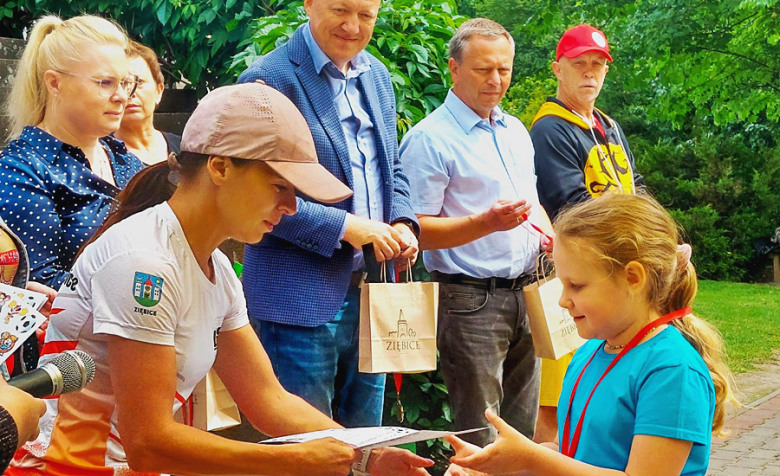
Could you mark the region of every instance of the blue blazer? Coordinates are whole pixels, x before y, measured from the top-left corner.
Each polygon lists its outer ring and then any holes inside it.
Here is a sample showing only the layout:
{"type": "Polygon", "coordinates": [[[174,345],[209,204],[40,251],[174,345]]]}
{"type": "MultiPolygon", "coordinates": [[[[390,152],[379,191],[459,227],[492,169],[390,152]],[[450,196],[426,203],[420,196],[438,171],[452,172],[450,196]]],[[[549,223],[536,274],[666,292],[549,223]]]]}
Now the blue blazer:
{"type": "MultiPolygon", "coordinates": [[[[334,317],[343,303],[351,277],[354,248],[339,239],[347,212],[354,212],[353,197],[336,204],[327,205],[299,196],[297,200],[298,213],[284,218],[259,244],[246,246],[243,279],[249,314],[254,319],[310,327],[325,323],[334,317]]],[[[287,43],[253,63],[239,78],[239,83],[260,80],[283,93],[298,107],[311,129],[320,163],[350,188],[354,188],[348,147],[324,72],[318,75],[300,27],[287,43]]],[[[410,219],[419,233],[419,227],[411,205],[409,181],[403,173],[398,154],[395,99],[388,70],[378,59],[369,54],[371,69],[357,79],[375,129],[377,152],[383,177],[384,216],[388,224],[410,219]]]]}

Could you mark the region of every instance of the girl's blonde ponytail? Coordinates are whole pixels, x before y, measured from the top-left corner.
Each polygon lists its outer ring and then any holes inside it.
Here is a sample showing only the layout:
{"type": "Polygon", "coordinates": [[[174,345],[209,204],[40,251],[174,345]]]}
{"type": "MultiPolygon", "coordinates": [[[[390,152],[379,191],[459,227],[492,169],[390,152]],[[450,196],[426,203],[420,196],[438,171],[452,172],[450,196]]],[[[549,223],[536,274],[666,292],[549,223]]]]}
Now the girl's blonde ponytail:
{"type": "MultiPolygon", "coordinates": [[[[712,431],[717,435],[723,435],[723,428],[726,416],[725,402],[737,403],[733,390],[733,378],[723,359],[723,341],[719,332],[710,324],[692,314],[672,323],[698,352],[702,357],[709,370],[715,388],[716,402],[712,431]]],[[[691,263],[687,263],[673,284],[667,306],[662,312],[665,313],[691,305],[698,289],[698,284],[695,269],[691,263]]]]}

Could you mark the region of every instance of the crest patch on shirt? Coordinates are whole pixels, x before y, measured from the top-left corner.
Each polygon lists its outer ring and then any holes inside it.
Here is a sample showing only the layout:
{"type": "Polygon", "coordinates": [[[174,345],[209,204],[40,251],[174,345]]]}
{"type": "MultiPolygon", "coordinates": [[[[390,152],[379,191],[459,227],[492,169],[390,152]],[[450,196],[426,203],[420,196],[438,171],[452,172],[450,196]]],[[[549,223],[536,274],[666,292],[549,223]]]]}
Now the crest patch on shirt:
{"type": "Polygon", "coordinates": [[[145,307],[152,307],[158,304],[162,296],[162,291],[164,280],[160,277],[136,271],[134,280],[133,295],[136,301],[141,305],[145,307]]]}

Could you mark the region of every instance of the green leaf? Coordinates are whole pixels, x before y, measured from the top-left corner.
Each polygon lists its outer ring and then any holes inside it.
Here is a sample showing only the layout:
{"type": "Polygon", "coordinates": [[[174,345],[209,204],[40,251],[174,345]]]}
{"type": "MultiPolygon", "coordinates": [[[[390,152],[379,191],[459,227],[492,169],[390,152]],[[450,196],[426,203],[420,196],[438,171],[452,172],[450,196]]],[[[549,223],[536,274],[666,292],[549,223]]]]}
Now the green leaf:
{"type": "Polygon", "coordinates": [[[237,0],[226,0],[226,4],[225,8],[228,10],[229,10],[236,4],[237,0]]]}
{"type": "Polygon", "coordinates": [[[440,93],[440,92],[448,90],[448,88],[447,87],[440,84],[428,84],[430,85],[426,86],[423,92],[427,95],[429,94],[433,94],[440,93]]]}
{"type": "Polygon", "coordinates": [[[418,420],[420,413],[420,409],[416,407],[414,407],[407,409],[405,417],[410,423],[414,423],[418,420]]]}
{"type": "Polygon", "coordinates": [[[156,14],[157,18],[161,24],[166,25],[172,13],[172,9],[173,9],[172,5],[168,0],[164,0],[158,9],[157,8],[156,14]]]}
{"type": "Polygon", "coordinates": [[[209,24],[216,18],[216,11],[212,10],[204,10],[199,17],[198,19],[198,23],[205,22],[207,26],[209,24]]]}
{"type": "Polygon", "coordinates": [[[409,62],[405,65],[407,66],[407,70],[409,77],[412,77],[417,69],[417,65],[416,64],[412,62],[409,62]]]}
{"type": "Polygon", "coordinates": [[[225,24],[225,27],[226,31],[231,32],[237,28],[239,26],[240,22],[238,19],[234,19],[229,21],[225,24]]]}
{"type": "Polygon", "coordinates": [[[442,402],[442,412],[443,416],[447,421],[452,422],[452,414],[450,405],[446,400],[442,402]]]}
{"type": "Polygon", "coordinates": [[[422,63],[427,63],[429,55],[427,50],[423,47],[419,45],[411,44],[406,46],[415,53],[417,60],[422,63]]]}
{"type": "Polygon", "coordinates": [[[212,43],[211,56],[215,56],[218,51],[222,49],[226,42],[228,34],[226,30],[218,30],[213,33],[211,41],[212,43]]]}

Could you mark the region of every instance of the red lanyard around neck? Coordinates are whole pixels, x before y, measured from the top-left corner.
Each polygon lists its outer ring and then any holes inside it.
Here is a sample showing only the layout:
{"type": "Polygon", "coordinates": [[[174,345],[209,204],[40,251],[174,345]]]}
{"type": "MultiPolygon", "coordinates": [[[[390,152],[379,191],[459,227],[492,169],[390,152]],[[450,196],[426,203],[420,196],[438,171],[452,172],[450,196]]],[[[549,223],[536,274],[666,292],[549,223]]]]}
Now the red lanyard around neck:
{"type": "Polygon", "coordinates": [[[586,370],[596,355],[600,350],[601,346],[599,346],[583,368],[572,389],[564,427],[563,436],[561,443],[561,452],[565,455],[573,458],[577,450],[580,438],[583,423],[588,406],[593,395],[596,389],[608,373],[617,363],[622,358],[632,349],[638,345],[641,340],[645,338],[647,334],[657,327],[671,322],[691,313],[691,307],[686,307],[663,316],[647,325],[639,331],[615,358],[606,369],[595,385],[588,398],[583,408],[573,436],[570,441],[570,431],[571,411],[574,398],[581,379],[586,370]]]}

